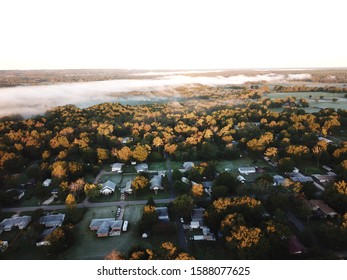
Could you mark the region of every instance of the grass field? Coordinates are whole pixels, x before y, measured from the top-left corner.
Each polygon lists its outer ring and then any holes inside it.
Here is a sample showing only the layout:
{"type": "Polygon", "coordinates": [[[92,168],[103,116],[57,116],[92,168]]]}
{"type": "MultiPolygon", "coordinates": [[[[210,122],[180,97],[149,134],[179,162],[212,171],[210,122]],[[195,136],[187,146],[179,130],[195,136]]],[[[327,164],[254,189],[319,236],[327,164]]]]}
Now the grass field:
{"type": "MultiPolygon", "coordinates": [[[[304,98],[308,100],[309,104],[309,108],[304,108],[307,113],[312,113],[317,112],[322,109],[328,108],[339,109],[347,109],[347,98],[344,97],[344,94],[340,93],[313,92],[290,92],[286,93],[278,92],[274,92],[267,95],[270,99],[284,98],[288,96],[292,96],[298,98],[304,98]],[[333,103],[332,98],[336,98],[339,100],[333,103]],[[323,99],[319,99],[322,95],[323,99]]],[[[270,110],[280,112],[284,109],[281,108],[275,108],[270,110]]]]}

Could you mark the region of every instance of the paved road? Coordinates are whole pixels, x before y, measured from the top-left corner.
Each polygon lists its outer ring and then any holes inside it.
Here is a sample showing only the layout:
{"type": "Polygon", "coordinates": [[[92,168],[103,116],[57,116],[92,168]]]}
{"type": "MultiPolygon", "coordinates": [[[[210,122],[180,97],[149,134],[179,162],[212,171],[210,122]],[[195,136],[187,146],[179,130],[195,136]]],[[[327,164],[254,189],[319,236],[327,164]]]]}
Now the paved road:
{"type": "MultiPolygon", "coordinates": [[[[147,200],[124,201],[110,202],[91,203],[91,202],[85,200],[83,203],[77,204],[77,208],[86,208],[105,207],[109,207],[118,206],[123,207],[129,205],[145,205],[147,202],[147,200]]],[[[34,211],[41,208],[41,209],[45,210],[50,211],[65,209],[67,207],[64,205],[49,205],[47,206],[40,206],[24,207],[2,208],[1,211],[4,212],[15,212],[34,211]]],[[[164,203],[169,203],[173,200],[170,198],[166,199],[157,199],[156,198],[155,203],[159,204],[164,203]]]]}

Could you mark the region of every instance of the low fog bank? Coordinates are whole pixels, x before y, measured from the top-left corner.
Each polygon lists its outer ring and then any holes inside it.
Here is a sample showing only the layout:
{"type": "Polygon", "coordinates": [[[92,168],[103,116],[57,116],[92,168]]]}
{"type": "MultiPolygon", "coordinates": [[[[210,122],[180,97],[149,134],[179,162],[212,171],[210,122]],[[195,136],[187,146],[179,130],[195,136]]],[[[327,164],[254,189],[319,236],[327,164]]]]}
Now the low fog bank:
{"type": "Polygon", "coordinates": [[[68,104],[72,104],[82,108],[105,102],[118,102],[130,104],[134,104],[137,102],[152,102],[168,100],[174,100],[180,97],[174,88],[180,86],[198,84],[213,86],[233,84],[243,84],[247,82],[255,82],[259,81],[274,82],[284,82],[292,80],[302,80],[310,78],[310,74],[265,74],[253,76],[238,75],[226,77],[222,76],[210,77],[194,77],[174,74],[156,78],[157,79],[121,80],[115,80],[91,82],[70,83],[38,86],[24,86],[4,88],[0,88],[0,117],[15,114],[20,114],[26,117],[44,113],[47,109],[68,104]],[[152,91],[156,91],[155,95],[152,91]]]}

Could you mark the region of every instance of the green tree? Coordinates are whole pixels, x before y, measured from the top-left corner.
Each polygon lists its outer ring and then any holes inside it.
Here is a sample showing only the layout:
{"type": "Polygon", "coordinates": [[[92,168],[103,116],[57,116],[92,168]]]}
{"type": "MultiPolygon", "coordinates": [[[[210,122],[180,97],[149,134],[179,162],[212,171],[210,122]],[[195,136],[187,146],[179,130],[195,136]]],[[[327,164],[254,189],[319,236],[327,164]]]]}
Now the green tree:
{"type": "Polygon", "coordinates": [[[183,217],[184,219],[188,219],[191,211],[193,208],[193,200],[191,196],[185,194],[185,195],[178,196],[173,202],[174,209],[176,214],[183,217]]]}

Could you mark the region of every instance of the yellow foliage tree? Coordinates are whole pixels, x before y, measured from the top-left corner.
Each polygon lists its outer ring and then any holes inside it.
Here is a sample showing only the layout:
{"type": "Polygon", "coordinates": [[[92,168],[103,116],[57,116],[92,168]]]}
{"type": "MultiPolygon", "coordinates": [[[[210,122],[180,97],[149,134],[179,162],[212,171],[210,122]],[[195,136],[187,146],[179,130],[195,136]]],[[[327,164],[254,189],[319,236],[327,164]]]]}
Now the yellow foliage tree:
{"type": "Polygon", "coordinates": [[[146,160],[149,154],[147,147],[143,145],[137,145],[135,149],[133,150],[132,155],[133,158],[140,162],[142,162],[146,160]]]}
{"type": "Polygon", "coordinates": [[[66,207],[70,210],[74,209],[76,206],[76,202],[75,198],[73,194],[68,194],[68,196],[67,196],[65,201],[66,207]]]}
{"type": "Polygon", "coordinates": [[[134,178],[134,181],[133,179],[131,186],[132,184],[132,188],[135,192],[136,191],[143,189],[147,186],[148,186],[149,181],[146,177],[142,176],[138,176],[134,178]]]}
{"type": "Polygon", "coordinates": [[[175,144],[165,144],[164,150],[169,154],[174,154],[177,148],[177,145],[175,144]]]}
{"type": "Polygon", "coordinates": [[[106,149],[101,148],[97,148],[97,150],[98,160],[101,161],[107,160],[109,157],[109,151],[106,149]]]}
{"type": "Polygon", "coordinates": [[[249,228],[245,226],[241,226],[236,229],[236,230],[231,232],[231,235],[226,237],[226,241],[229,242],[235,242],[238,249],[249,248],[259,243],[262,234],[261,229],[257,228],[249,228]]]}
{"type": "Polygon", "coordinates": [[[112,250],[110,253],[105,256],[104,260],[124,260],[124,258],[120,252],[115,250],[112,250]]]}
{"type": "Polygon", "coordinates": [[[197,197],[201,197],[204,193],[204,188],[202,184],[194,184],[191,189],[191,192],[193,196],[197,197]]]}
{"type": "Polygon", "coordinates": [[[338,192],[343,195],[347,195],[347,185],[346,181],[342,180],[342,181],[335,182],[334,185],[334,186],[337,191],[338,192]]]}

